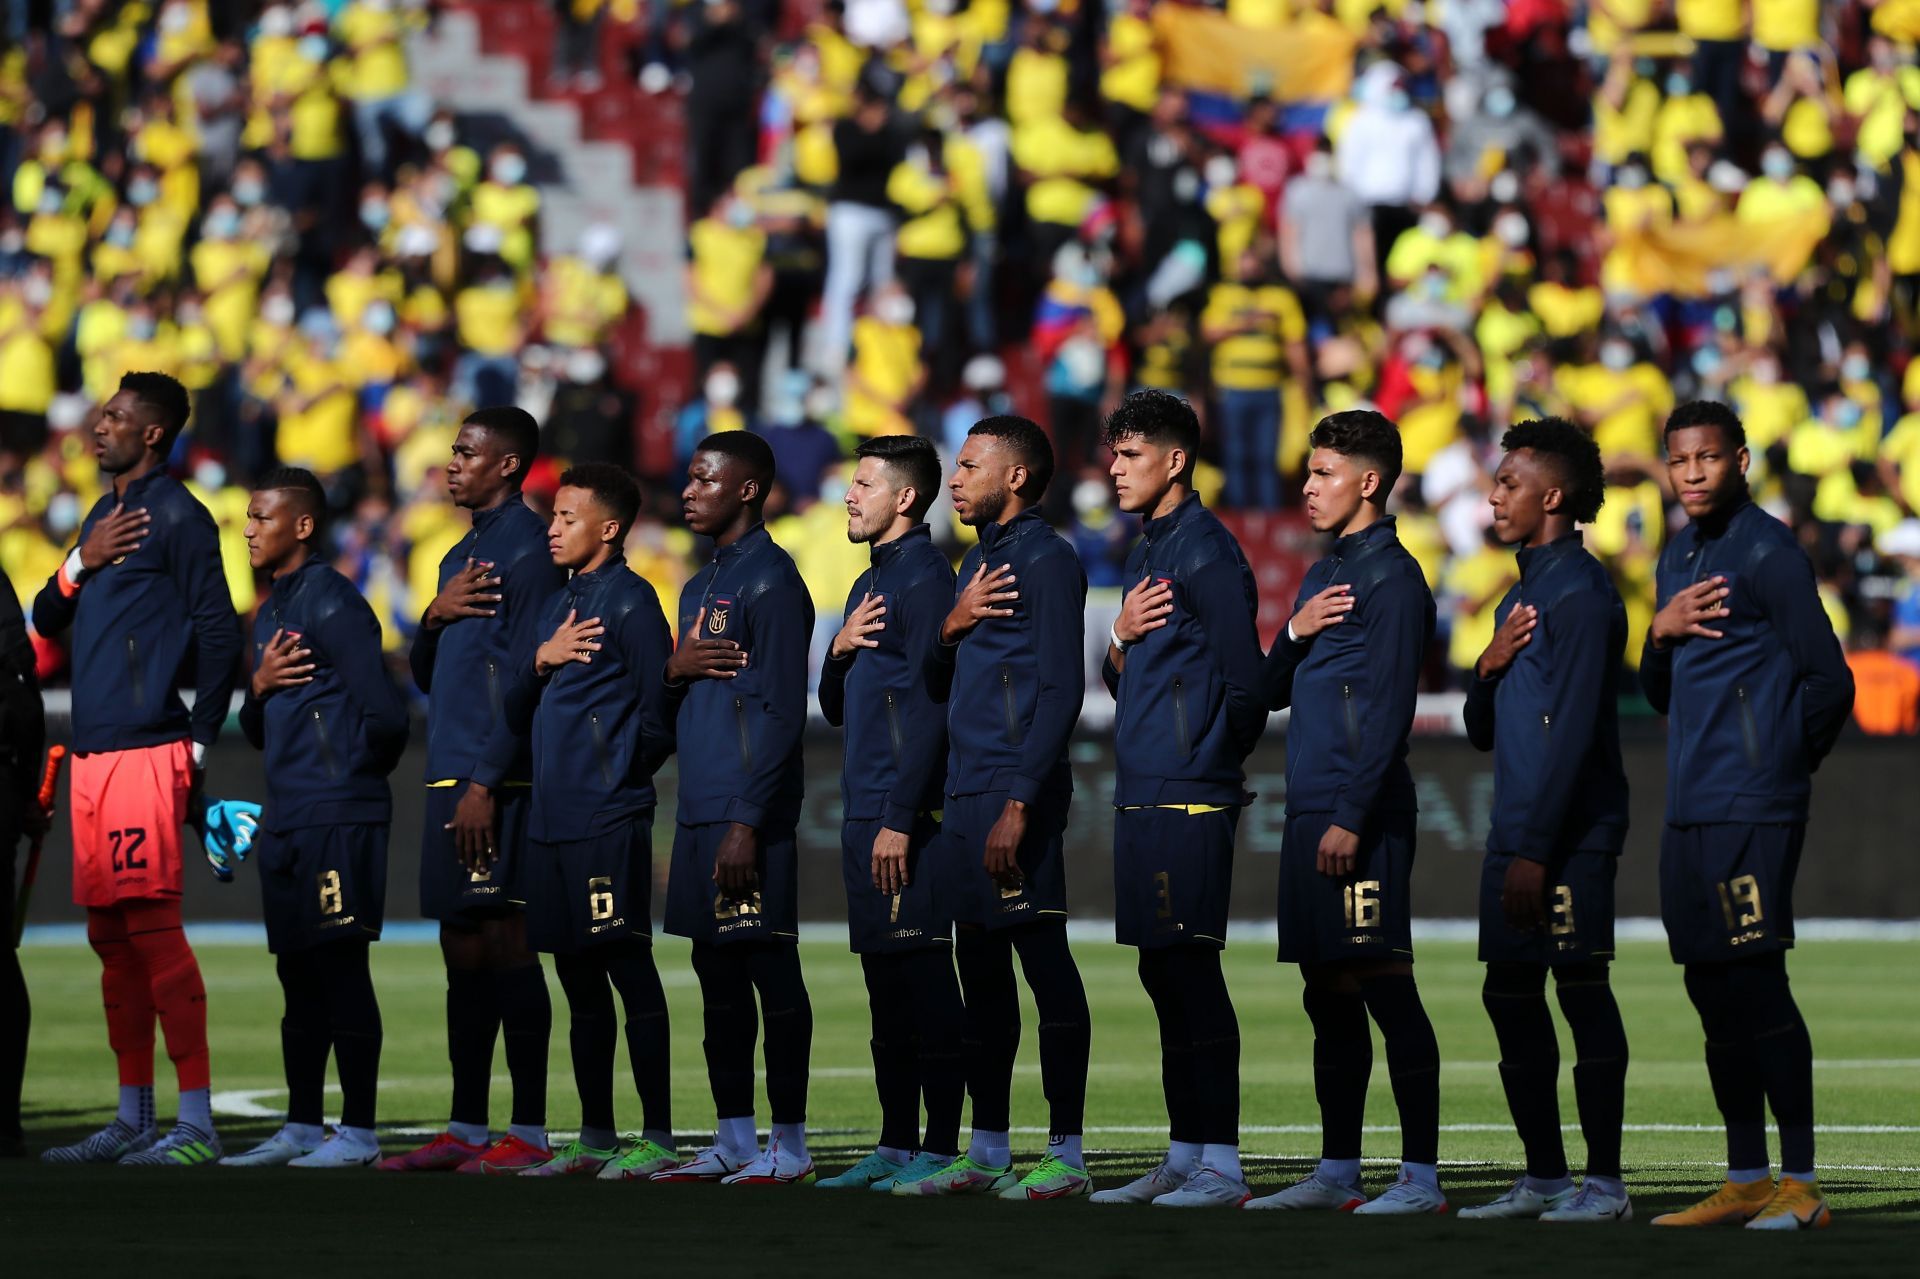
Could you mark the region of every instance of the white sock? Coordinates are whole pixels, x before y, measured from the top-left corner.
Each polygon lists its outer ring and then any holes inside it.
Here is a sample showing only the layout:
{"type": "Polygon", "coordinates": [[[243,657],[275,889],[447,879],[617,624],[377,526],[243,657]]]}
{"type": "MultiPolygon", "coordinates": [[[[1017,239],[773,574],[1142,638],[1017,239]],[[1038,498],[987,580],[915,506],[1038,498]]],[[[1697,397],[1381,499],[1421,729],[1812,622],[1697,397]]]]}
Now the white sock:
{"type": "Polygon", "coordinates": [[[991,1132],[975,1129],[972,1133],[966,1155],[973,1163],[990,1168],[1004,1168],[1011,1164],[1010,1133],[1005,1131],[991,1132]]]}
{"type": "Polygon", "coordinates": [[[119,1089],[119,1098],[117,1116],[118,1121],[138,1133],[154,1127],[156,1122],[155,1114],[154,1091],[152,1085],[122,1085],[119,1089]]]}
{"type": "Polygon", "coordinates": [[[321,1125],[289,1123],[283,1126],[283,1134],[286,1139],[296,1145],[308,1150],[316,1149],[326,1138],[325,1128],[321,1125]]]}
{"type": "Polygon", "coordinates": [[[206,1134],[211,1134],[215,1131],[210,1107],[210,1089],[204,1088],[180,1092],[177,1123],[188,1126],[206,1134]]]}
{"type": "Polygon", "coordinates": [[[1573,1182],[1569,1175],[1553,1179],[1539,1178],[1528,1175],[1525,1179],[1526,1188],[1544,1197],[1550,1197],[1572,1188],[1573,1182]]]}
{"type": "Polygon", "coordinates": [[[485,1146],[489,1144],[489,1131],[486,1125],[449,1121],[446,1131],[457,1140],[470,1146],[485,1146]]]}
{"type": "Polygon", "coordinates": [[[538,1149],[545,1150],[550,1148],[546,1131],[543,1125],[510,1125],[508,1131],[510,1135],[538,1149]]]}
{"type": "Polygon", "coordinates": [[[782,1153],[803,1162],[808,1158],[807,1142],[804,1123],[789,1123],[770,1125],[770,1140],[777,1143],[782,1153]]]}
{"type": "Polygon", "coordinates": [[[1626,1192],[1624,1182],[1621,1178],[1588,1174],[1584,1179],[1584,1184],[1594,1190],[1615,1197],[1624,1197],[1626,1192]]]}
{"type": "Polygon", "coordinates": [[[1245,1181],[1237,1145],[1217,1144],[1208,1144],[1203,1147],[1201,1165],[1238,1182],[1245,1181]]]}
{"type": "Polygon", "coordinates": [[[1082,1134],[1052,1136],[1049,1141],[1049,1153],[1074,1168],[1085,1171],[1082,1134]]]}
{"type": "Polygon", "coordinates": [[[374,1129],[365,1127],[350,1127],[342,1125],[335,1128],[335,1139],[347,1144],[364,1149],[377,1149],[378,1143],[374,1129]]]}
{"type": "Polygon", "coordinates": [[[1201,1165],[1204,1148],[1202,1143],[1171,1141],[1168,1150],[1165,1162],[1170,1171],[1179,1174],[1189,1174],[1201,1165]]]}
{"type": "Polygon", "coordinates": [[[1770,1166],[1763,1166],[1752,1169],[1730,1169],[1727,1174],[1727,1181],[1744,1184],[1765,1180],[1771,1180],[1771,1171],[1770,1166]]]}
{"type": "Polygon", "coordinates": [[[1789,1178],[1802,1183],[1815,1183],[1817,1174],[1811,1170],[1802,1172],[1794,1171],[1788,1171],[1783,1169],[1782,1178],[1789,1178]]]}
{"type": "Polygon", "coordinates": [[[1358,1158],[1348,1159],[1331,1159],[1321,1158],[1317,1168],[1317,1173],[1322,1179],[1343,1187],[1359,1186],[1361,1179],[1361,1162],[1358,1158]]]}
{"type": "Polygon", "coordinates": [[[1437,1165],[1430,1164],[1403,1162],[1401,1166],[1402,1177],[1422,1187],[1435,1192],[1440,1191],[1437,1173],[1437,1165]]]}
{"type": "Polygon", "coordinates": [[[905,1164],[910,1161],[912,1157],[911,1153],[900,1148],[880,1146],[875,1148],[875,1153],[882,1158],[897,1164],[905,1164]]]}
{"type": "Polygon", "coordinates": [[[759,1154],[759,1143],[754,1115],[739,1116],[717,1120],[716,1145],[735,1156],[751,1158],[759,1154]]]}

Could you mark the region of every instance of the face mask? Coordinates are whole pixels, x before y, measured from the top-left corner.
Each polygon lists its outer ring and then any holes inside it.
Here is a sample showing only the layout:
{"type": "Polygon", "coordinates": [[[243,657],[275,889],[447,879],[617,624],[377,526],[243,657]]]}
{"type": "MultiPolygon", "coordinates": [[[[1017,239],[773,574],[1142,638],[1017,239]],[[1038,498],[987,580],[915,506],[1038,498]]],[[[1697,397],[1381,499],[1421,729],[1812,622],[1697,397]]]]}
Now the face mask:
{"type": "Polygon", "coordinates": [[[51,279],[44,275],[35,274],[27,277],[22,285],[23,296],[29,305],[37,308],[43,307],[51,300],[53,292],[51,279]]]}
{"type": "Polygon", "coordinates": [[[1448,291],[1448,279],[1443,275],[1429,272],[1419,283],[1419,294],[1430,301],[1440,301],[1445,299],[1448,291]]]}
{"type": "Polygon", "coordinates": [[[1083,518],[1090,516],[1104,508],[1107,503],[1108,493],[1106,484],[1093,480],[1083,480],[1074,487],[1071,496],[1072,504],[1076,514],[1083,518]]]}
{"type": "Polygon", "coordinates": [[[1176,203],[1186,204],[1193,202],[1199,195],[1201,184],[1200,176],[1189,168],[1182,168],[1174,175],[1172,187],[1176,203]]]}
{"type": "Polygon", "coordinates": [[[295,317],[295,307],[290,297],[285,295],[275,295],[264,300],[261,307],[262,318],[272,325],[279,327],[284,327],[291,324],[295,317]]]}
{"type": "Polygon", "coordinates": [[[928,11],[939,16],[949,16],[955,9],[955,0],[925,0],[924,8],[928,11]]]}
{"type": "Polygon", "coordinates": [[[235,235],[238,229],[239,219],[237,213],[230,210],[220,209],[209,213],[203,224],[203,234],[209,238],[220,240],[228,239],[235,235]]]}
{"type": "Polygon", "coordinates": [[[1497,86],[1488,91],[1484,99],[1484,105],[1488,114],[1495,118],[1504,118],[1513,114],[1517,104],[1515,94],[1509,87],[1497,86]]]}
{"type": "Polygon", "coordinates": [[[1622,343],[1610,343],[1603,346],[1601,353],[1601,362],[1607,369],[1618,372],[1630,368],[1633,362],[1632,348],[1622,343]]]}
{"type": "Polygon", "coordinates": [[[277,38],[284,38],[292,33],[292,18],[289,10],[282,6],[273,6],[265,10],[260,16],[259,29],[262,36],[277,38]]]}
{"type": "Polygon", "coordinates": [[[232,194],[237,203],[244,207],[251,208],[258,206],[264,199],[265,192],[263,184],[248,181],[236,183],[232,189],[232,194]]]}
{"type": "Polygon", "coordinates": [[[128,201],[137,207],[143,207],[152,203],[158,196],[157,184],[150,179],[137,179],[131,183],[128,189],[128,201]]]}
{"type": "Polygon", "coordinates": [[[134,227],[123,223],[117,223],[109,227],[104,239],[108,244],[120,248],[129,248],[134,241],[134,227]]]}
{"type": "Polygon", "coordinates": [[[1418,227],[1427,235],[1435,239],[1446,239],[1452,231],[1450,219],[1443,214],[1430,212],[1421,216],[1418,227]]]}
{"type": "Polygon", "coordinates": [[[1843,360],[1841,368],[1842,377],[1851,381],[1859,382],[1868,380],[1871,372],[1869,359],[1861,356],[1849,356],[1843,360]]]}
{"type": "Polygon", "coordinates": [[[1438,348],[1429,348],[1418,357],[1417,364],[1422,368],[1432,371],[1438,371],[1444,367],[1446,360],[1445,352],[1438,348]]]}
{"type": "Polygon", "coordinates": [[[1767,386],[1776,384],[1779,377],[1779,371],[1778,366],[1770,363],[1760,363],[1752,367],[1752,377],[1757,384],[1767,386]]]}
{"type": "Polygon", "coordinates": [[[1204,166],[1203,174],[1205,182],[1209,189],[1219,190],[1232,187],[1238,178],[1237,166],[1232,158],[1224,156],[1216,156],[1209,159],[1204,166]]]}
{"type": "Polygon", "coordinates": [[[59,214],[62,210],[64,203],[64,196],[58,189],[48,188],[42,194],[37,207],[40,214],[51,216],[59,214]]]}
{"type": "Polygon", "coordinates": [[[1327,152],[1315,151],[1308,156],[1305,163],[1305,172],[1310,176],[1317,178],[1328,178],[1333,172],[1333,157],[1327,152]]]}
{"type": "Polygon", "coordinates": [[[182,328],[199,326],[203,320],[203,312],[197,305],[183,304],[176,312],[176,320],[182,328]]]}
{"type": "Polygon", "coordinates": [[[389,224],[390,212],[386,203],[381,201],[366,201],[360,207],[360,217],[364,225],[376,233],[382,230],[389,224]]]}
{"type": "Polygon", "coordinates": [[[39,156],[43,161],[56,162],[64,156],[67,146],[67,136],[62,134],[43,135],[39,145],[39,156]]]}
{"type": "Polygon", "coordinates": [[[569,356],[566,365],[566,373],[570,381],[579,384],[590,384],[598,382],[605,372],[605,359],[595,350],[579,350],[569,356]]]}
{"type": "Polygon", "coordinates": [[[1852,429],[1859,424],[1863,416],[1863,409],[1857,404],[1850,401],[1843,401],[1837,407],[1834,414],[1835,424],[1842,429],[1852,429]]]}
{"type": "Polygon", "coordinates": [[[12,256],[20,254],[24,249],[24,233],[16,229],[12,229],[0,234],[0,255],[12,256]]]}
{"type": "Polygon", "coordinates": [[[1721,353],[1716,347],[1708,346],[1701,348],[1694,353],[1691,362],[1692,367],[1697,374],[1703,377],[1711,377],[1719,371],[1723,364],[1721,353]]]}
{"type": "Polygon", "coordinates": [[[190,25],[192,15],[184,6],[174,5],[162,10],[159,21],[159,29],[166,34],[177,34],[183,31],[190,25]]]}
{"type": "Polygon", "coordinates": [[[808,393],[803,402],[803,411],[805,418],[816,423],[823,422],[832,415],[834,408],[834,398],[831,392],[822,387],[808,393]]]}
{"type": "Polygon", "coordinates": [[[1405,89],[1395,89],[1388,94],[1387,105],[1390,110],[1396,113],[1404,113],[1411,109],[1412,103],[1410,95],[1405,89]]]}
{"type": "Polygon", "coordinates": [[[451,148],[455,143],[456,134],[453,124],[447,121],[439,120],[429,125],[424,134],[426,145],[433,151],[441,151],[451,148]]]}
{"type": "Polygon", "coordinates": [[[875,308],[876,316],[884,323],[895,326],[906,326],[913,322],[915,311],[913,302],[906,296],[896,294],[887,296],[878,301],[875,308]]]}
{"type": "Polygon", "coordinates": [[[1628,190],[1636,190],[1645,186],[1647,181],[1646,170],[1636,165],[1629,165],[1618,170],[1615,176],[1615,185],[1628,190]]]}
{"type": "Polygon", "coordinates": [[[384,336],[391,333],[395,327],[396,316],[390,303],[380,302],[369,306],[363,314],[362,322],[367,331],[378,336],[384,336]]]}
{"type": "Polygon", "coordinates": [[[844,478],[836,476],[822,481],[820,488],[820,500],[829,505],[838,505],[844,503],[850,487],[844,478]]]}
{"type": "Polygon", "coordinates": [[[1855,196],[1855,190],[1851,183],[1836,180],[1828,187],[1828,194],[1829,200],[1833,207],[1844,210],[1852,206],[1855,196]]]}
{"type": "Polygon", "coordinates": [[[742,201],[735,201],[728,206],[725,221],[735,229],[745,230],[754,226],[756,218],[753,208],[742,201]]]}
{"type": "Polygon", "coordinates": [[[1790,154],[1783,150],[1770,150],[1764,154],[1762,161],[1762,171],[1770,179],[1777,182],[1785,182],[1794,173],[1794,162],[1790,154]]]}
{"type": "Polygon", "coordinates": [[[1673,73],[1668,76],[1666,82],[1666,95],[1670,98],[1681,98],[1690,96],[1692,87],[1690,80],[1684,73],[1673,73]]]}
{"type": "Polygon", "coordinates": [[[316,34],[302,37],[298,43],[298,51],[303,58],[314,63],[324,63],[328,58],[330,47],[327,36],[316,34]]]}
{"type": "Polygon", "coordinates": [[[1500,214],[1494,221],[1494,232],[1501,242],[1511,248],[1521,248],[1527,243],[1529,231],[1527,220],[1523,214],[1511,211],[1500,214]]]}
{"type": "Polygon", "coordinates": [[[152,316],[134,316],[129,319],[128,326],[128,334],[137,341],[145,341],[152,338],[156,330],[156,324],[152,316]]]}
{"type": "Polygon", "coordinates": [[[1510,171],[1503,171],[1494,177],[1489,186],[1489,195],[1496,203],[1507,204],[1515,202],[1520,194],[1520,185],[1518,177],[1510,171]]]}
{"type": "Polygon", "coordinates": [[[740,383],[737,375],[729,373],[717,373],[709,376],[705,384],[705,395],[710,404],[725,407],[733,405],[737,399],[740,389],[740,383]]]}
{"type": "Polygon", "coordinates": [[[526,175],[526,161],[518,155],[507,155],[495,161],[492,167],[492,175],[496,181],[504,185],[518,185],[526,175]]]}
{"type": "Polygon", "coordinates": [[[205,459],[195,466],[193,474],[194,481],[203,489],[209,491],[217,491],[225,487],[227,479],[226,467],[214,459],[205,459]]]}
{"type": "Polygon", "coordinates": [[[74,494],[62,492],[54,495],[49,499],[45,519],[49,531],[57,541],[62,541],[74,531],[79,521],[79,500],[74,494]]]}

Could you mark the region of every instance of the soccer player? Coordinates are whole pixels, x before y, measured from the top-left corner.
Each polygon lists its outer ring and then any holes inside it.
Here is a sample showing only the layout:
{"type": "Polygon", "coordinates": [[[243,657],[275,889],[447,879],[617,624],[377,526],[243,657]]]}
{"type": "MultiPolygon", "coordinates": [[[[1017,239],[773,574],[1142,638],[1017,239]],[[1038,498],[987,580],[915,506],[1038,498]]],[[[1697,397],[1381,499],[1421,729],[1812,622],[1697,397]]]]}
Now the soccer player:
{"type": "Polygon", "coordinates": [[[939,901],[931,847],[939,832],[940,789],[946,754],[946,710],[927,690],[927,664],[954,596],[953,566],[934,545],[925,516],[939,490],[942,467],[932,443],[914,436],[882,436],[862,442],[846,501],[849,541],[870,546],[871,566],[850,588],[842,627],[830,645],[818,692],[827,722],[845,727],[842,858],[852,950],[859,954],[869,996],[875,1081],[882,1112],[881,1138],[874,1152],[821,1187],[889,1190],[943,1170],[955,1160],[965,1081],[960,1038],[965,1018],[952,957],[951,921],[939,901]],[[924,1140],[918,1131],[922,1097],[928,1111],[924,1140]]]}
{"type": "Polygon", "coordinates": [[[1066,751],[1084,699],[1084,575],[1072,546],[1046,524],[1038,508],[1055,468],[1051,445],[1038,425],[1016,416],[993,416],[972,426],[948,485],[957,516],[981,535],[962,561],[959,589],[930,655],[929,687],[948,707],[949,754],[939,871],[957,922],[956,955],[964,999],[973,1130],[967,1152],[949,1167],[918,1182],[894,1187],[894,1194],[996,1194],[1009,1199],[1055,1199],[1090,1193],[1081,1147],[1091,1020],[1085,991],[1067,942],[1063,836],[1073,787],[1066,751]],[[1022,1179],[1013,1172],[1010,1142],[1011,1080],[1020,1038],[1020,1008],[1013,964],[1016,950],[1037,1006],[1043,1087],[1050,1109],[1049,1153],[1022,1179]]]}
{"type": "Polygon", "coordinates": [[[254,671],[240,721],[248,741],[266,753],[267,798],[256,855],[269,945],[284,994],[281,1040],[289,1097],[286,1125],[252,1150],[220,1160],[227,1167],[363,1168],[381,1157],[374,1130],[382,1022],[369,967],[370,943],[381,934],[392,795],[387,781],[409,737],[408,711],[385,666],[379,622],[357,587],[327,563],[320,539],[327,500],[318,479],[304,469],[284,468],[267,474],[251,495],[245,532],[251,565],[273,582],[253,621],[254,671]],[[343,1091],[341,1121],[330,1137],[323,1128],[322,1096],[330,1050],[343,1091]]]}
{"type": "Polygon", "coordinates": [[[20,836],[39,837],[50,825],[38,797],[45,740],[44,710],[37,678],[35,656],[17,597],[10,589],[0,592],[0,877],[0,1000],[0,1159],[26,1154],[20,1108],[31,1016],[29,994],[12,940],[17,934],[17,917],[25,904],[15,896],[15,852],[20,836]]]}
{"type": "Polygon", "coordinates": [[[73,748],[71,787],[75,902],[87,910],[89,940],[101,960],[109,1042],[118,1060],[121,1100],[113,1123],[79,1143],[42,1154],[51,1163],[119,1162],[183,1167],[211,1164],[223,1154],[211,1116],[204,982],[181,923],[183,826],[201,789],[203,762],[228,713],[240,643],[239,627],[221,570],[216,525],[207,510],[163,468],[191,410],[185,387],[165,374],[137,372],[125,376],[92,425],[94,455],[111,484],[82,525],[77,546],[34,601],[35,631],[49,638],[71,628],[73,748]],[[180,1083],[176,1127],[156,1143],[153,1081],[156,1016],[180,1083]],[[197,693],[190,713],[176,690],[189,670],[197,693]]]}
{"type": "Polygon", "coordinates": [[[1815,1176],[1813,1058],[1809,1032],[1789,989],[1784,952],[1793,945],[1792,888],[1804,840],[1813,771],[1832,747],[1852,710],[1854,683],[1819,598],[1810,562],[1789,528],[1754,505],[1744,480],[1750,459],[1738,416],[1723,405],[1696,401],[1676,408],[1665,427],[1669,477],[1690,522],[1663,551],[1657,575],[1658,610],[1645,641],[1641,672],[1649,702],[1669,719],[1668,792],[1661,855],[1662,913],[1674,961],[1684,966],[1685,988],[1702,1021],[1709,1078],[1726,1126],[1729,1170],[1720,1190],[1682,1211],[1654,1218],[1656,1226],[1737,1225],[1766,1230],[1823,1227],[1831,1218],[1815,1176]],[[1765,1138],[1769,1105],[1780,1130],[1782,1179],[1774,1185],[1765,1138]]]}
{"type": "Polygon", "coordinates": [[[1308,520],[1317,532],[1334,535],[1332,552],[1308,570],[1291,617],[1262,668],[1271,709],[1289,707],[1286,814],[1278,895],[1279,960],[1301,964],[1304,1006],[1314,1029],[1314,1081],[1324,1129],[1322,1157],[1315,1172],[1291,1188],[1247,1203],[1247,1208],[1348,1210],[1382,1214],[1436,1213],[1447,1208],[1437,1180],[1439,1053],[1412,974],[1409,886],[1415,846],[1415,794],[1406,760],[1422,661],[1434,629],[1435,607],[1417,563],[1401,544],[1385,504],[1401,471],[1401,442],[1396,424],[1371,409],[1329,415],[1313,429],[1305,492],[1308,520]],[[1402,1132],[1402,1175],[1386,1192],[1368,1202],[1359,1186],[1362,1125],[1372,1058],[1369,1014],[1383,1033],[1402,1132]]]}
{"type": "Polygon", "coordinates": [[[536,633],[545,637],[534,651],[515,654],[507,709],[516,740],[531,729],[533,753],[531,852],[525,876],[529,942],[551,955],[569,1005],[571,1057],[583,1115],[581,1135],[526,1176],[595,1175],[611,1180],[640,1179],[677,1163],[671,1122],[668,1013],[651,946],[653,774],[673,749],[659,673],[672,651],[667,622],[654,589],[627,566],[621,549],[640,507],[640,492],[633,478],[615,465],[585,463],[561,476],[548,535],[553,561],[572,576],[542,610],[536,633]],[[615,989],[622,999],[631,1064],[644,1115],[642,1137],[622,1154],[614,1122],[615,989]]]}
{"type": "Polygon", "coordinates": [[[1559,418],[1524,422],[1507,432],[1491,495],[1494,533],[1503,544],[1517,546],[1520,579],[1496,608],[1497,632],[1478,662],[1464,712],[1473,746],[1494,753],[1495,808],[1481,876],[1480,957],[1487,965],[1482,998],[1500,1044],[1502,1084],[1526,1154],[1526,1174],[1496,1201],[1461,1211],[1461,1217],[1610,1222],[1632,1218],[1619,1164],[1628,1044],[1607,971],[1613,951],[1615,865],[1628,827],[1628,792],[1620,751],[1616,700],[1627,629],[1625,609],[1603,565],[1584,549],[1577,526],[1593,522],[1605,497],[1601,452],[1590,434],[1559,418]],[[1559,1047],[1545,992],[1549,968],[1577,1051],[1573,1082],[1587,1148],[1586,1176],[1577,1192],[1569,1176],[1558,1105],[1559,1047]]]}
{"type": "Polygon", "coordinates": [[[1235,831],[1245,798],[1243,762],[1265,727],[1255,579],[1238,544],[1190,488],[1201,428],[1188,403],[1161,390],[1131,395],[1108,421],[1105,433],[1120,510],[1143,517],[1142,536],[1128,556],[1127,577],[1133,582],[1110,634],[1103,677],[1116,699],[1114,869],[1117,940],[1138,949],[1138,972],[1157,1016],[1171,1145],[1159,1168],[1131,1182],[1093,1195],[1094,1202],[1237,1208],[1250,1198],[1238,1156],[1240,1030],[1221,967],[1229,904],[1235,831]]]}
{"type": "Polygon", "coordinates": [[[539,609],[566,581],[547,551],[544,527],[519,492],[538,449],[538,427],[531,415],[515,406],[482,407],[465,421],[452,446],[446,481],[454,504],[473,512],[473,527],[440,561],[438,594],[424,612],[409,655],[415,683],[428,695],[427,796],[420,875],[421,913],[438,921],[447,975],[448,1044],[453,1084],[449,1128],[424,1147],[381,1161],[381,1170],[511,1174],[551,1161],[544,1125],[551,1006],[540,958],[527,944],[523,909],[530,753],[507,721],[503,702],[514,654],[530,654],[539,642],[539,609]],[[512,1089],[511,1124],[505,1137],[489,1143],[488,1098],[495,1040],[502,1032],[512,1089]]]}
{"type": "Polygon", "coordinates": [[[733,1185],[808,1185],[815,1179],[804,1128],[813,1019],[798,955],[796,826],[803,792],[802,740],[807,714],[807,655],[813,623],[812,600],[789,555],[771,540],[761,516],[774,474],[773,451],[764,439],[748,431],[710,435],[696,446],[681,499],[688,528],[715,541],[715,556],[683,588],[679,604],[679,642],[663,673],[679,751],[679,802],[665,916],[666,932],[689,938],[705,1009],[705,1050],[718,1124],[715,1144],[680,1166],[654,1174],[662,1181],[721,1181],[733,1185]],[[761,1153],[754,1116],[756,1022],[763,1024],[772,1134],[761,1153]]]}

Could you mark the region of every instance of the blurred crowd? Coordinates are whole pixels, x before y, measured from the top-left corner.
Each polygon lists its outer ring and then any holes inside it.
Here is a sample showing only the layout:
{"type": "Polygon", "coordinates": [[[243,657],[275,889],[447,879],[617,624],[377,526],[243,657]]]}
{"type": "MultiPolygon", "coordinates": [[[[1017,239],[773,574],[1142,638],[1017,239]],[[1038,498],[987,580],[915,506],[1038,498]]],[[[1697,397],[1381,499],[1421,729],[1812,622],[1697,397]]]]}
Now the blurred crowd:
{"type": "MultiPolygon", "coordinates": [[[[1370,402],[1402,425],[1408,472],[1396,496],[1401,529],[1442,601],[1435,688],[1457,680],[1486,642],[1515,560],[1492,542],[1485,494],[1505,424],[1556,413],[1595,431],[1613,488],[1588,543],[1609,563],[1638,628],[1651,617],[1653,564],[1677,517],[1660,457],[1660,423],[1677,400],[1724,398],[1748,423],[1759,499],[1800,531],[1875,716],[1910,732],[1920,693],[1920,139],[1920,4],[1912,0],[1225,0],[1224,5],[1115,0],[558,0],[550,88],[603,90],[598,41],[611,23],[634,28],[638,85],[684,107],[691,391],[669,411],[676,463],[705,432],[746,426],[769,435],[781,464],[774,533],[797,553],[823,615],[835,613],[861,559],[840,536],[847,456],[861,436],[916,431],[952,450],[978,415],[1010,408],[1045,422],[1063,463],[1046,508],[1081,549],[1095,591],[1118,587],[1131,523],[1113,513],[1098,442],[1101,418],[1133,387],[1188,395],[1208,430],[1199,488],[1214,506],[1247,514],[1293,509],[1308,429],[1319,414],[1370,402]]],[[[446,504],[438,467],[466,405],[515,398],[545,422],[549,460],[531,487],[537,503],[561,460],[635,460],[637,422],[664,404],[609,370],[610,337],[629,311],[616,233],[594,226],[573,245],[540,242],[540,155],[437,107],[412,80],[407,41],[433,20],[424,0],[35,0],[0,46],[0,563],[24,596],[44,580],[99,487],[76,431],[124,369],[173,371],[196,392],[195,422],[180,459],[228,530],[236,602],[254,598],[238,538],[247,478],[280,461],[312,467],[333,496],[340,555],[402,646],[465,519],[446,504]]],[[[635,563],[670,596],[696,551],[676,520],[675,471],[661,468],[633,548],[635,563]]]]}

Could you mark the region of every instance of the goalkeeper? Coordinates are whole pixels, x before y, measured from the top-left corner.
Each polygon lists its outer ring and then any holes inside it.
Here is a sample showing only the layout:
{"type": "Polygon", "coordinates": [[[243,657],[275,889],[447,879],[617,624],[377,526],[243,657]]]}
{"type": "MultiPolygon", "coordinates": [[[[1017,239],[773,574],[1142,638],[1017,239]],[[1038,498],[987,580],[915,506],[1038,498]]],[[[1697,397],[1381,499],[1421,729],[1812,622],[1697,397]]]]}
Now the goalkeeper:
{"type": "Polygon", "coordinates": [[[255,668],[240,719],[247,739],[266,753],[267,796],[257,858],[268,938],[286,1000],[280,1035],[289,1097],[286,1126],[253,1149],[221,1160],[228,1167],[360,1168],[379,1159],[373,1118],[383,1029],[369,966],[369,946],[382,930],[391,799],[388,780],[408,737],[407,710],[383,663],[379,622],[353,583],[329,566],[320,549],[326,498],[317,479],[302,469],[281,469],[268,474],[251,495],[244,532],[252,566],[272,577],[271,592],[256,614],[253,635],[255,668]],[[322,1128],[322,1097],[329,1054],[334,1057],[343,1096],[341,1123],[330,1136],[322,1128]]]}
{"type": "Polygon", "coordinates": [[[201,763],[227,715],[240,637],[221,569],[216,526],[206,509],[164,467],[189,414],[189,397],[179,381],[160,373],[129,373],[98,413],[88,433],[98,465],[110,486],[82,524],[78,545],[33,602],[34,629],[48,639],[71,631],[73,759],[71,781],[75,902],[86,909],[89,940],[100,957],[109,1042],[119,1063],[120,1103],[113,1123],[77,1144],[45,1152],[53,1163],[122,1162],[184,1168],[209,1164],[221,1154],[211,1117],[204,983],[181,924],[183,828],[201,787],[201,763]],[[180,1083],[178,1123],[157,1142],[153,1090],[156,1019],[180,1083]],[[196,685],[191,713],[176,690],[184,678],[196,685]]]}

